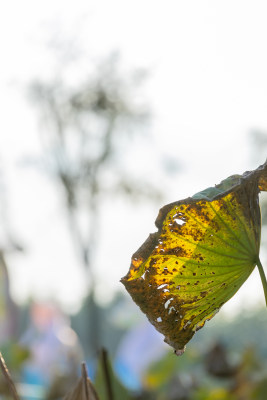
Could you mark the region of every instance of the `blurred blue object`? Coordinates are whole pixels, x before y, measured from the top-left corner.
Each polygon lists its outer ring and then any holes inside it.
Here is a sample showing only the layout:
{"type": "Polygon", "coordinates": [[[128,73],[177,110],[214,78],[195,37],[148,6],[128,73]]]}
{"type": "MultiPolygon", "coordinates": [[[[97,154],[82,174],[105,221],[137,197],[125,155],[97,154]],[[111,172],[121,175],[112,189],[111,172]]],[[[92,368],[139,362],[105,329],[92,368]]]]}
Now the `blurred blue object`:
{"type": "Polygon", "coordinates": [[[119,346],[115,359],[114,367],[116,372],[122,383],[130,389],[135,390],[141,389],[143,380],[142,378],[144,373],[151,363],[160,359],[169,348],[163,341],[163,336],[159,333],[156,330],[148,321],[144,321],[126,333],[119,346]]]}
{"type": "Polygon", "coordinates": [[[22,337],[20,342],[28,347],[31,353],[30,357],[24,364],[22,372],[23,383],[43,386],[47,388],[59,375],[71,376],[78,376],[78,372],[81,358],[81,350],[77,336],[74,331],[70,328],[68,320],[56,306],[49,304],[38,304],[34,303],[31,308],[31,321],[29,327],[22,337]]]}

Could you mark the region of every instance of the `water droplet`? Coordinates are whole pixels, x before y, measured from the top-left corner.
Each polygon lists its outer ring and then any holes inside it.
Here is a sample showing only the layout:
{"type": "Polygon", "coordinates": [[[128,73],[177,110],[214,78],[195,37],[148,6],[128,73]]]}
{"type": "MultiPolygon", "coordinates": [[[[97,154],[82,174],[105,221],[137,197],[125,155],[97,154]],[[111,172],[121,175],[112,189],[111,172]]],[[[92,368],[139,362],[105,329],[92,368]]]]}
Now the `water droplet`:
{"type": "Polygon", "coordinates": [[[184,355],[183,354],[185,350],[185,347],[182,349],[177,349],[173,352],[178,356],[184,355]]]}

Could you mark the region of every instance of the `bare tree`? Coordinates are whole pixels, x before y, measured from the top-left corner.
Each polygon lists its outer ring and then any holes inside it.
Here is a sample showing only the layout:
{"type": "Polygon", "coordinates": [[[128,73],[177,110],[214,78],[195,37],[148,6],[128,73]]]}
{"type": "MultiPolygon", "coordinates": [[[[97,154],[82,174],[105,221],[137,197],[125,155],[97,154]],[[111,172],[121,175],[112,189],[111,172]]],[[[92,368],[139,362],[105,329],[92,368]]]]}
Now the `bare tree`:
{"type": "Polygon", "coordinates": [[[151,185],[141,179],[137,181],[130,177],[125,173],[120,161],[125,144],[148,119],[149,115],[147,108],[135,100],[143,73],[139,71],[131,74],[125,78],[119,72],[117,59],[112,57],[100,64],[92,75],[77,87],[69,85],[61,78],[48,83],[36,82],[31,86],[31,95],[41,114],[42,130],[42,137],[45,159],[45,167],[60,186],[62,190],[71,233],[81,261],[88,272],[89,277],[88,288],[91,304],[91,315],[89,323],[94,327],[94,333],[91,339],[91,348],[97,350],[101,341],[97,308],[95,304],[95,277],[93,262],[98,236],[100,206],[104,195],[149,196],[151,200],[160,194],[151,185]]]}

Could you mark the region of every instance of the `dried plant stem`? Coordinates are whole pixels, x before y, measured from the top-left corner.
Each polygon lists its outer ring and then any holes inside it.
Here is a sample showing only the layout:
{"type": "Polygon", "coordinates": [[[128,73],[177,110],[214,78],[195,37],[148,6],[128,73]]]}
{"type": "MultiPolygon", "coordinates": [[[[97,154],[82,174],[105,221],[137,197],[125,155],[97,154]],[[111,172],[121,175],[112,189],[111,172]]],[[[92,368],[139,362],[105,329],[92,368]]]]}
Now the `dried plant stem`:
{"type": "Polygon", "coordinates": [[[83,385],[82,390],[82,399],[87,400],[99,400],[99,397],[88,375],[86,364],[84,361],[81,365],[82,374],[81,383],[83,385]]]}
{"type": "Polygon", "coordinates": [[[87,370],[85,362],[84,361],[81,365],[82,374],[82,378],[85,392],[86,398],[86,399],[90,399],[89,395],[88,386],[87,382],[88,376],[87,370]]]}
{"type": "Polygon", "coordinates": [[[0,353],[0,366],[3,374],[7,382],[9,388],[12,394],[13,399],[16,400],[20,400],[16,389],[13,381],[7,367],[4,359],[1,352],[0,353]]]}
{"type": "Polygon", "coordinates": [[[110,373],[108,363],[107,355],[107,351],[104,349],[102,349],[101,352],[101,361],[103,370],[105,385],[106,385],[107,399],[110,400],[114,400],[112,388],[110,373]]]}

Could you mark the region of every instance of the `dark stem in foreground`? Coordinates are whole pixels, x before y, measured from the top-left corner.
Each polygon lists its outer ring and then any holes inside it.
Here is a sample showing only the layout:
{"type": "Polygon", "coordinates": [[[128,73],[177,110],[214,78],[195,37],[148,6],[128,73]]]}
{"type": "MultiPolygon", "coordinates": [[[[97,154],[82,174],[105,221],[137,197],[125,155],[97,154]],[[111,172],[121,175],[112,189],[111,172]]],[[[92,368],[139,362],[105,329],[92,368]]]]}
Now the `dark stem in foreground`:
{"type": "Polygon", "coordinates": [[[11,377],[7,367],[4,359],[1,352],[0,353],[0,367],[3,374],[6,380],[11,393],[14,400],[20,400],[16,389],[13,381],[11,377]]]}
{"type": "Polygon", "coordinates": [[[82,372],[82,376],[83,380],[84,388],[86,396],[86,400],[87,399],[91,398],[89,396],[87,383],[88,375],[86,365],[84,361],[81,365],[82,372]]]}
{"type": "Polygon", "coordinates": [[[100,358],[101,356],[101,362],[103,370],[105,384],[106,388],[107,396],[108,400],[114,400],[111,380],[110,371],[108,363],[107,351],[104,348],[103,350],[102,348],[100,358]]]}
{"type": "Polygon", "coordinates": [[[266,304],[267,307],[267,282],[263,267],[261,263],[259,257],[257,261],[257,266],[259,271],[262,283],[264,291],[265,298],[266,304]]]}

